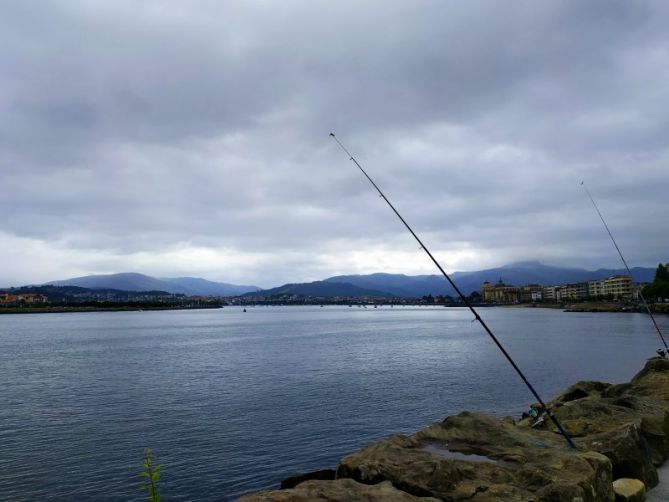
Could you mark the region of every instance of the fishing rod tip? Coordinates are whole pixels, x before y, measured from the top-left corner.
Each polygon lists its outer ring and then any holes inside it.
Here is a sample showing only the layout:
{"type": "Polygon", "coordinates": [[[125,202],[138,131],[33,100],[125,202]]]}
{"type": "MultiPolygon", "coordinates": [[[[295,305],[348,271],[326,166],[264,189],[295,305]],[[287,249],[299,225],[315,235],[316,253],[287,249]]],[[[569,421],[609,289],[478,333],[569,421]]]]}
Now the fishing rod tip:
{"type": "Polygon", "coordinates": [[[335,137],[335,135],[332,131],[329,135],[333,137],[335,137]]]}

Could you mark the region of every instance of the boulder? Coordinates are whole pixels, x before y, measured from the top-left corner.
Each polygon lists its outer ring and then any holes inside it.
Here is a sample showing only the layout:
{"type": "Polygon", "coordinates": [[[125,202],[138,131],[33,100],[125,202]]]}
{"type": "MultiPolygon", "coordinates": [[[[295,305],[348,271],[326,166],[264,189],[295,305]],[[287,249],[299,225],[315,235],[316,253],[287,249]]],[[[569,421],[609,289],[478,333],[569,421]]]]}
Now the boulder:
{"type": "Polygon", "coordinates": [[[291,489],[259,492],[241,497],[237,502],[368,502],[439,502],[436,498],[422,498],[414,496],[394,488],[390,482],[384,482],[373,485],[362,484],[350,479],[341,479],[332,481],[308,480],[291,489]]]}
{"type": "Polygon", "coordinates": [[[571,502],[579,499],[583,502],[613,500],[611,464],[605,456],[593,452],[577,453],[559,443],[554,443],[551,433],[531,432],[483,414],[464,412],[408,437],[396,436],[377,442],[343,459],[337,470],[337,478],[350,477],[364,483],[391,481],[394,486],[415,496],[430,496],[445,500],[494,500],[517,501],[550,500],[571,502]]]}
{"type": "Polygon", "coordinates": [[[615,495],[615,502],[643,502],[645,499],[646,489],[644,483],[637,479],[629,478],[621,478],[613,481],[613,488],[615,495]]]}
{"type": "MultiPolygon", "coordinates": [[[[579,382],[548,404],[564,428],[575,441],[580,450],[592,450],[606,455],[612,462],[613,478],[638,478],[651,487],[658,483],[656,467],[669,456],[669,360],[653,357],[638,374],[627,384],[613,385],[596,382],[579,382]]],[[[532,431],[558,431],[548,418],[536,426],[533,419],[525,418],[518,425],[532,431]]]]}

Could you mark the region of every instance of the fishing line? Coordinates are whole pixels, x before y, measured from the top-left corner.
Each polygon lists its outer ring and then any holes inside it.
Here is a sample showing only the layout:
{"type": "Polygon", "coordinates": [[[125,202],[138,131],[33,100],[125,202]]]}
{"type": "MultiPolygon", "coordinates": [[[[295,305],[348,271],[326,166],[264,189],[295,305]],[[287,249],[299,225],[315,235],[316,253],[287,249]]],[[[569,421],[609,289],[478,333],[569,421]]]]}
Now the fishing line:
{"type": "Polygon", "coordinates": [[[463,302],[469,309],[480,324],[517,373],[541,406],[546,412],[566,441],[570,448],[575,449],[577,448],[570,437],[557,419],[541,398],[512,358],[474,308],[470,303],[462,292],[448,275],[414,231],[372,179],[353,156],[338,139],[333,132],[330,135],[350,158],[376,190],[408,230],[438,269],[457,293],[463,302]]]}
{"type": "MultiPolygon", "coordinates": [[[[596,203],[587,187],[583,181],[580,182],[593,205],[617,251],[631,279],[632,279],[632,274],[630,269],[606,222],[596,203]]],[[[665,351],[669,351],[665,338],[655,318],[652,313],[646,300],[642,293],[641,289],[639,289],[639,295],[646,310],[649,315],[656,330],[665,348],[665,351]]]]}

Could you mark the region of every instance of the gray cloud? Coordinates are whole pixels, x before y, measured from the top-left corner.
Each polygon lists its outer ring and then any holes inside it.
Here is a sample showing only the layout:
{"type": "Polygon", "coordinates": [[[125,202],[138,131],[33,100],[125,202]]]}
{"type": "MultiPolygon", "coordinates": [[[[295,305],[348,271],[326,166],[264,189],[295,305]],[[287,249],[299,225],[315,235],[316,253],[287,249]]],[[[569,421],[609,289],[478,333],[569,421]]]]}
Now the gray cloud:
{"type": "Polygon", "coordinates": [[[5,6],[0,21],[0,113],[0,191],[5,209],[0,229],[1,284],[41,281],[76,274],[136,270],[155,274],[196,273],[214,279],[272,286],[282,281],[318,279],[334,273],[386,271],[432,273],[399,223],[327,135],[334,129],[451,270],[473,269],[526,259],[589,267],[617,265],[617,257],[578,182],[584,179],[599,202],[632,265],[653,265],[666,259],[669,108],[669,39],[664,25],[669,7],[658,1],[433,2],[303,2],[108,2],[27,1],[5,6]]]}

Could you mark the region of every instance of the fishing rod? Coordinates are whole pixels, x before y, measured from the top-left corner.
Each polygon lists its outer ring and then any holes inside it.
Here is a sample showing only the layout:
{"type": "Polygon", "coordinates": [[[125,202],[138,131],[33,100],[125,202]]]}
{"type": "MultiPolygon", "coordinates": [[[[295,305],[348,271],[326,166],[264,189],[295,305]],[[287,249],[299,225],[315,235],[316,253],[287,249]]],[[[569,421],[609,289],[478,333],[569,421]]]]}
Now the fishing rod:
{"type": "MultiPolygon", "coordinates": [[[[606,222],[595,201],[587,187],[583,181],[580,182],[593,205],[601,220],[621,259],[631,279],[632,279],[632,274],[630,269],[606,222]]],[[[665,348],[665,354],[669,349],[666,340],[655,318],[652,313],[646,300],[640,288],[639,291],[639,295],[646,310],[649,315],[656,330],[665,348]]]]}
{"type": "Polygon", "coordinates": [[[441,266],[414,231],[372,179],[348,150],[344,146],[335,135],[334,133],[330,133],[330,135],[350,158],[350,159],[359,169],[408,230],[438,269],[457,293],[463,302],[469,309],[480,324],[508,361],[553,422],[566,441],[570,448],[577,449],[571,438],[528,380],[515,362],[461,291],[441,266]]]}

